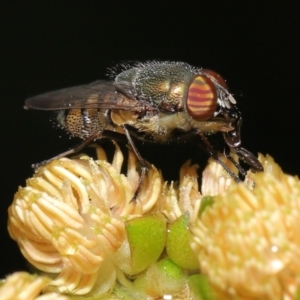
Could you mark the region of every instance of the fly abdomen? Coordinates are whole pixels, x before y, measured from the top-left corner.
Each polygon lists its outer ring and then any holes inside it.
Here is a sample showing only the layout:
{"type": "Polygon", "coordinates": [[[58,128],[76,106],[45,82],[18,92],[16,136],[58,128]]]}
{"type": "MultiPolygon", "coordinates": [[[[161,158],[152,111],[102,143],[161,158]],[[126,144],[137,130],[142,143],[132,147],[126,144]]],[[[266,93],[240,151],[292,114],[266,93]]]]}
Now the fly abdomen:
{"type": "Polygon", "coordinates": [[[63,124],[60,122],[71,135],[85,139],[89,137],[103,129],[103,127],[99,120],[99,115],[98,117],[99,111],[96,109],[73,109],[65,112],[66,114],[64,119],[63,124]]]}

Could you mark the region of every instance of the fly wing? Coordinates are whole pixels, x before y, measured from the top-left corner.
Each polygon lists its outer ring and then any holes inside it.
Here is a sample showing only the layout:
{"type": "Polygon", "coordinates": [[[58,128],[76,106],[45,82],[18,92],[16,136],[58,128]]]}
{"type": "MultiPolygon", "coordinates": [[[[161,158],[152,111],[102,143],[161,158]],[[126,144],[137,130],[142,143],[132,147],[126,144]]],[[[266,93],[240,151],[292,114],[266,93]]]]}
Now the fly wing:
{"type": "Polygon", "coordinates": [[[54,110],[81,109],[114,109],[134,111],[138,112],[145,109],[145,101],[140,101],[134,96],[133,87],[128,83],[117,83],[106,81],[97,81],[90,84],[73,87],[50,92],[32,97],[25,101],[25,108],[43,110],[54,110]]]}

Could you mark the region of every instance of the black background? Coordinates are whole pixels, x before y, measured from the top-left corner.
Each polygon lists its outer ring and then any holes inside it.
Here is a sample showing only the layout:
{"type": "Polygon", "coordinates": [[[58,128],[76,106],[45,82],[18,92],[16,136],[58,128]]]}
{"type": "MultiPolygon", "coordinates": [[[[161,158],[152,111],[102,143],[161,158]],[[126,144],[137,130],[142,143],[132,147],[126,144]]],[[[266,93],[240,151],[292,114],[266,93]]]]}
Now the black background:
{"type": "MultiPolygon", "coordinates": [[[[23,106],[25,98],[44,92],[105,78],[107,68],[123,61],[133,60],[141,61],[157,59],[162,60],[184,61],[193,65],[216,70],[226,78],[231,90],[236,97],[244,119],[242,134],[243,145],[254,153],[270,153],[288,174],[300,174],[298,117],[299,105],[299,27],[298,7],[291,1],[280,2],[258,1],[199,1],[68,1],[0,1],[0,38],[1,140],[1,183],[0,187],[1,213],[0,277],[15,270],[24,269],[25,265],[15,242],[10,239],[6,230],[7,210],[19,185],[25,185],[25,179],[32,175],[31,163],[40,161],[66,150],[78,142],[53,127],[48,113],[40,111],[24,111],[23,106]]],[[[140,150],[146,158],[161,168],[168,179],[177,179],[167,174],[179,167],[193,152],[203,156],[194,145],[183,148],[179,146],[163,146],[149,147],[141,145],[140,150]]]]}

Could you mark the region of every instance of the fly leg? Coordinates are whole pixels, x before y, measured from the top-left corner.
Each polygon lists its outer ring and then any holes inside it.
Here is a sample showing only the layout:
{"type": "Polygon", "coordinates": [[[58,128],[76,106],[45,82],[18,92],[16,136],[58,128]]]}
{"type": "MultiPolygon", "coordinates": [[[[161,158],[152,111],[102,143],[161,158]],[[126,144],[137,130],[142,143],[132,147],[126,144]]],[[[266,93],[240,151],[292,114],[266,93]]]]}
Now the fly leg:
{"type": "Polygon", "coordinates": [[[70,149],[56,156],[38,163],[34,164],[32,164],[32,168],[36,169],[41,166],[54,160],[59,159],[66,156],[78,153],[80,151],[92,142],[98,139],[109,138],[107,139],[125,141],[126,139],[123,134],[104,130],[100,130],[89,137],[73,148],[70,149]]]}
{"type": "Polygon", "coordinates": [[[77,153],[89,144],[96,139],[102,138],[102,131],[98,131],[86,139],[81,142],[80,144],[56,156],[49,159],[43,161],[39,163],[33,164],[32,163],[32,168],[36,169],[42,165],[43,165],[57,159],[68,156],[69,155],[77,153]]]}
{"type": "Polygon", "coordinates": [[[236,182],[241,182],[240,178],[225,164],[219,156],[218,153],[212,146],[209,142],[206,137],[202,132],[198,131],[198,134],[201,138],[206,147],[206,148],[209,153],[224,169],[236,182]]]}
{"type": "Polygon", "coordinates": [[[121,125],[123,129],[129,144],[134,152],[140,164],[141,168],[141,174],[139,180],[138,186],[136,190],[133,198],[132,201],[135,201],[139,193],[144,181],[146,174],[146,172],[148,169],[146,161],[144,160],[135,146],[135,145],[128,130],[125,125],[121,125]]]}
{"type": "Polygon", "coordinates": [[[231,157],[229,152],[228,149],[224,149],[224,155],[228,160],[232,162],[234,166],[238,169],[239,173],[243,176],[246,176],[246,172],[238,162],[232,157],[232,155],[231,157]]]}
{"type": "Polygon", "coordinates": [[[236,153],[239,158],[245,162],[250,166],[252,172],[259,172],[263,171],[263,167],[259,161],[258,160],[256,156],[246,149],[242,147],[241,146],[241,140],[240,131],[242,119],[240,117],[237,121],[236,125],[234,130],[224,133],[223,134],[224,139],[226,143],[233,152],[236,153]]]}
{"type": "MultiPolygon", "coordinates": [[[[178,141],[187,140],[197,135],[201,138],[205,146],[206,151],[208,151],[209,155],[218,162],[231,177],[237,182],[241,182],[240,178],[229,168],[219,156],[218,153],[209,142],[205,135],[199,130],[193,130],[188,132],[187,132],[180,135],[177,139],[178,141]]],[[[228,154],[228,156],[225,154],[226,157],[230,159],[238,169],[242,168],[235,162],[233,158],[231,158],[228,154]]],[[[200,147],[203,148],[205,147],[200,147]]]]}

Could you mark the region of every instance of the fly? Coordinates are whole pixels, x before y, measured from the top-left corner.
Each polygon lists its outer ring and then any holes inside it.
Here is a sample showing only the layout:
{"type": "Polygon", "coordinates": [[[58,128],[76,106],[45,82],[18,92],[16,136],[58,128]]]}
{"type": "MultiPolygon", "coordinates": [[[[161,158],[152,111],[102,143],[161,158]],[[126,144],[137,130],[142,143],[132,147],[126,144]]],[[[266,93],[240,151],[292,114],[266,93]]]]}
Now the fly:
{"type": "MultiPolygon", "coordinates": [[[[144,179],[147,166],[134,143],[136,139],[148,142],[161,143],[178,142],[193,136],[199,136],[212,157],[217,160],[236,181],[240,181],[239,177],[228,168],[219,157],[217,152],[209,143],[206,136],[218,132],[222,133],[226,146],[243,161],[248,164],[253,172],[259,172],[264,169],[256,156],[241,146],[241,140],[240,131],[242,118],[233,95],[229,92],[225,80],[217,73],[210,70],[194,67],[182,62],[155,62],[138,63],[133,66],[126,68],[111,80],[97,81],[90,84],[73,87],[47,93],[30,98],[26,100],[26,108],[42,110],[59,110],[57,117],[58,124],[72,135],[79,137],[84,140],[80,145],[42,163],[77,152],[94,140],[104,138],[109,138],[113,139],[120,135],[125,137],[135,153],[141,165],[140,187],[144,179]]],[[[243,168],[228,155],[238,168],[241,174],[245,175],[243,168]]]]}

